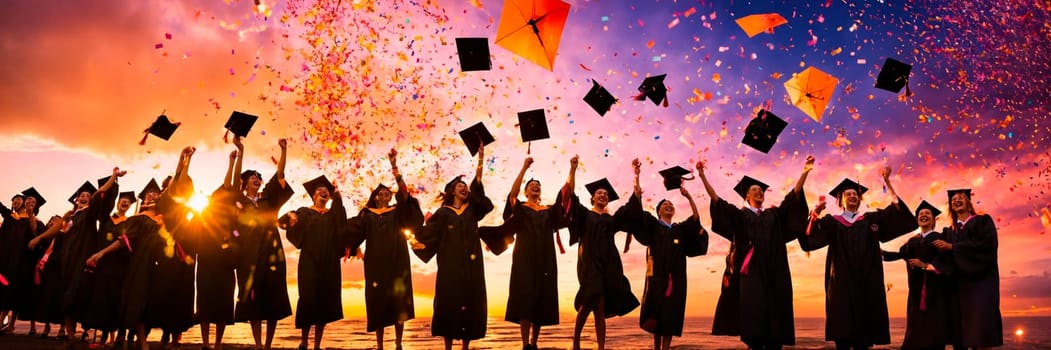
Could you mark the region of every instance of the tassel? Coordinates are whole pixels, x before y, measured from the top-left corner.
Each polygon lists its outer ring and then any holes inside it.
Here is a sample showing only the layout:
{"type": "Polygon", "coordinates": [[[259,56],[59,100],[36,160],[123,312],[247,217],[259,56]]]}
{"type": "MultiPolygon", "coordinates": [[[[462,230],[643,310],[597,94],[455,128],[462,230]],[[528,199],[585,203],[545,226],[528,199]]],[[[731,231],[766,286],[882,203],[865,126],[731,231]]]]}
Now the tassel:
{"type": "Polygon", "coordinates": [[[557,230],[555,231],[556,235],[556,240],[559,250],[561,254],[565,254],[566,252],[561,241],[560,234],[557,230]]]}
{"type": "Polygon", "coordinates": [[[906,83],[905,88],[906,88],[906,92],[905,96],[912,96],[912,92],[911,91],[909,81],[907,77],[905,80],[906,83]]]}
{"type": "Polygon", "coordinates": [[[531,142],[528,142],[527,145],[527,155],[530,155],[531,153],[531,142]]]}
{"type": "Polygon", "coordinates": [[[224,143],[229,144],[229,129],[227,129],[227,130],[224,134],[223,139],[224,143]]]}
{"type": "Polygon", "coordinates": [[[278,164],[278,160],[275,157],[271,156],[270,158],[271,160],[275,165],[278,164]]]}
{"type": "Polygon", "coordinates": [[[641,92],[637,95],[632,97],[634,100],[639,101],[643,101],[646,99],[645,94],[644,92],[641,92]]]}
{"type": "Polygon", "coordinates": [[[666,291],[665,296],[666,298],[670,298],[671,294],[672,294],[673,284],[672,274],[670,272],[668,275],[668,282],[666,291]]]}
{"type": "Polygon", "coordinates": [[[753,255],[754,251],[754,247],[751,247],[746,256],[742,265],[741,272],[744,276],[749,274],[749,269],[750,261],[753,255]]]}
{"type": "Polygon", "coordinates": [[[665,109],[666,108],[669,106],[669,102],[667,98],[666,97],[663,101],[662,105],[665,109]]]}
{"type": "Polygon", "coordinates": [[[180,260],[185,261],[186,261],[186,254],[180,244],[176,243],[175,245],[175,249],[178,254],[180,260]]]}
{"type": "Polygon", "coordinates": [[[723,278],[722,284],[723,288],[728,288],[730,283],[729,280],[729,276],[724,275],[723,278]]]}
{"type": "Polygon", "coordinates": [[[920,303],[920,310],[925,312],[926,308],[926,282],[927,276],[928,275],[924,274],[924,278],[923,285],[921,290],[920,303]]]}
{"type": "Polygon", "coordinates": [[[351,255],[351,249],[349,248],[345,248],[344,256],[343,257],[343,261],[346,262],[348,261],[351,255]]]}
{"type": "Polygon", "coordinates": [[[0,285],[4,286],[8,286],[9,284],[8,280],[1,274],[0,275],[0,285]]]}
{"type": "Polygon", "coordinates": [[[132,247],[128,238],[126,235],[121,235],[121,239],[128,249],[129,253],[133,252],[132,251],[132,247]]]}
{"type": "Polygon", "coordinates": [[[149,128],[148,128],[144,130],[142,139],[140,140],[138,144],[143,147],[146,143],[147,139],[149,135],[149,128]]]}
{"type": "Polygon", "coordinates": [[[811,232],[812,228],[813,225],[817,218],[817,214],[816,213],[812,211],[810,214],[810,219],[807,226],[805,233],[806,236],[809,236],[811,232]]]}

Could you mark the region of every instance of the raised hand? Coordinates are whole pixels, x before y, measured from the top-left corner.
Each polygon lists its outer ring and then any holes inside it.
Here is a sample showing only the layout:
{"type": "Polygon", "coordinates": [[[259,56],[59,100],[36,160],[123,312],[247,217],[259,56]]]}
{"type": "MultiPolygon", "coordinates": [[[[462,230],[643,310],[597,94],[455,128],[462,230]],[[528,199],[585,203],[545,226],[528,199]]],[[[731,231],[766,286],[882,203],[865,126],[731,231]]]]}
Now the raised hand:
{"type": "Polygon", "coordinates": [[[396,167],[397,153],[396,149],[393,148],[392,147],[388,153],[388,157],[389,161],[392,166],[392,167],[396,167]]]}
{"type": "Polygon", "coordinates": [[[578,167],[579,161],[579,157],[578,155],[574,155],[570,160],[571,169],[575,169],[578,167]]]}
{"type": "Polygon", "coordinates": [[[523,168],[527,169],[528,168],[532,165],[534,161],[532,157],[527,157],[524,159],[523,168]]]}
{"type": "Polygon", "coordinates": [[[888,166],[886,166],[880,169],[880,173],[881,177],[885,180],[889,180],[890,175],[892,174],[892,169],[888,166]]]}
{"type": "Polygon", "coordinates": [[[706,168],[706,161],[701,160],[703,161],[698,161],[695,166],[698,172],[699,173],[703,173],[706,168]]]}
{"type": "Polygon", "coordinates": [[[808,171],[812,170],[816,159],[815,158],[815,157],[811,155],[806,158],[806,161],[804,167],[804,171],[808,171]]]}
{"type": "Polygon", "coordinates": [[[819,214],[826,208],[827,204],[827,202],[822,200],[815,206],[814,211],[815,214],[819,214]]]}
{"type": "Polygon", "coordinates": [[[112,173],[113,176],[122,177],[125,175],[126,175],[127,171],[123,171],[118,168],[119,167],[114,167],[112,173]]]}
{"type": "Polygon", "coordinates": [[[637,177],[640,173],[641,169],[641,163],[638,158],[634,158],[636,159],[633,159],[632,164],[634,171],[634,173],[637,177]]]}
{"type": "Polygon", "coordinates": [[[683,186],[680,187],[680,192],[684,197],[689,198],[690,198],[690,195],[687,189],[683,186]]]}
{"type": "Polygon", "coordinates": [[[283,150],[287,150],[287,147],[288,143],[286,138],[282,138],[278,140],[278,144],[281,149],[283,150]]]}
{"type": "Polygon", "coordinates": [[[238,150],[242,150],[243,152],[244,146],[242,140],[241,141],[242,137],[238,136],[236,136],[233,142],[235,146],[236,146],[238,150]]]}
{"type": "Polygon", "coordinates": [[[238,151],[236,150],[232,151],[231,152],[229,158],[230,162],[232,162],[236,160],[238,155],[238,151]]]}

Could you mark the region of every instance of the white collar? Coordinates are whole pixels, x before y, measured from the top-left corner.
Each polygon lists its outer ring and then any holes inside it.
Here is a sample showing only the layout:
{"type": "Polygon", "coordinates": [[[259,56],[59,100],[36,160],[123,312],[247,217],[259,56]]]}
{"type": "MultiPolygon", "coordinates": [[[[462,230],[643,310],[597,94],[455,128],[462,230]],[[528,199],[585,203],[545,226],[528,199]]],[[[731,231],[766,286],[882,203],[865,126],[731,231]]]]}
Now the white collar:
{"type": "Polygon", "coordinates": [[[932,230],[920,233],[921,237],[921,238],[925,238],[928,235],[935,232],[936,231],[932,229],[932,230]]]}

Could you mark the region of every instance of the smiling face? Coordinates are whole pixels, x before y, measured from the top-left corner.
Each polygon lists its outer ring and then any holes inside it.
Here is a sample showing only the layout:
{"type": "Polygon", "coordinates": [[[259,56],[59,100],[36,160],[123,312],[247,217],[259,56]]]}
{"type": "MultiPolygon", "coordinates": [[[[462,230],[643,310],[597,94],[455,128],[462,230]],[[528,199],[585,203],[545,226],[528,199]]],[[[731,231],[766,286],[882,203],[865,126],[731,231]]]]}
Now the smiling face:
{"type": "Polygon", "coordinates": [[[663,220],[668,221],[674,216],[675,212],[675,208],[672,202],[666,200],[659,204],[658,212],[663,220]]]}
{"type": "Polygon", "coordinates": [[[746,198],[749,204],[756,208],[761,208],[763,203],[765,199],[765,192],[761,186],[757,185],[753,185],[749,187],[746,198]]]}
{"type": "Polygon", "coordinates": [[[600,209],[604,208],[608,205],[609,195],[608,191],[605,189],[598,189],[593,193],[591,200],[592,205],[600,209]]]}
{"type": "Polygon", "coordinates": [[[973,205],[969,197],[962,193],[956,193],[951,197],[950,202],[950,207],[954,213],[974,213],[973,205]]]}
{"type": "Polygon", "coordinates": [[[855,189],[847,189],[842,192],[840,196],[840,206],[846,210],[853,212],[856,212],[860,204],[861,197],[855,189]]]}
{"type": "Polygon", "coordinates": [[[530,180],[525,186],[525,194],[527,198],[539,198],[541,194],[541,186],[539,181],[535,180],[530,180]]]}
{"type": "Polygon", "coordinates": [[[384,207],[388,207],[390,202],[392,198],[392,193],[389,189],[385,188],[381,188],[376,192],[375,199],[375,203],[378,207],[382,208],[384,207]]]}
{"type": "Polygon", "coordinates": [[[21,210],[22,207],[24,203],[24,198],[20,196],[14,196],[11,201],[12,205],[11,206],[12,210],[17,211],[21,210]]]}
{"type": "Polygon", "coordinates": [[[87,205],[89,202],[92,194],[90,192],[84,191],[85,192],[80,192],[78,196],[75,201],[78,207],[87,205]]]}
{"type": "Polygon", "coordinates": [[[149,191],[144,194],[143,202],[143,206],[147,206],[154,203],[154,202],[159,196],[159,192],[153,191],[149,191]]]}
{"type": "Polygon", "coordinates": [[[23,204],[25,206],[24,207],[27,212],[31,212],[36,208],[37,202],[36,198],[34,197],[28,197],[23,200],[19,199],[19,204],[20,208],[23,204]]]}
{"type": "Polygon", "coordinates": [[[926,229],[934,226],[934,218],[931,210],[925,208],[918,211],[917,220],[917,224],[921,227],[926,229]]]}
{"type": "Polygon", "coordinates": [[[322,186],[318,186],[314,191],[312,195],[312,199],[315,205],[320,207],[325,205],[329,199],[331,195],[328,187],[322,186]]]}
{"type": "Polygon", "coordinates": [[[127,212],[127,210],[131,207],[132,203],[132,201],[125,197],[123,197],[118,200],[117,207],[118,213],[122,214],[122,215],[127,212]]]}
{"type": "Polygon", "coordinates": [[[246,191],[249,193],[254,193],[258,192],[262,185],[262,180],[257,174],[252,174],[246,179],[245,183],[246,191]]]}
{"type": "Polygon", "coordinates": [[[453,192],[456,200],[458,200],[462,202],[466,202],[468,197],[470,193],[468,186],[462,182],[458,182],[455,186],[453,192]]]}

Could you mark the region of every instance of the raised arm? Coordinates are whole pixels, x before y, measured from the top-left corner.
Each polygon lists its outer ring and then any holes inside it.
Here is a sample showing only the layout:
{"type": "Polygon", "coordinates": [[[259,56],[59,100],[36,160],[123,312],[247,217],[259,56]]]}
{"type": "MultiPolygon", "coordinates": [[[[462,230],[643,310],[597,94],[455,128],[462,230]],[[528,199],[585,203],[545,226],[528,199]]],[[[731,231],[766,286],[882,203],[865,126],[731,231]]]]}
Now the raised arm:
{"type": "Polygon", "coordinates": [[[898,207],[901,201],[893,187],[891,183],[889,178],[892,173],[892,169],[888,166],[881,169],[880,173],[888,190],[892,196],[896,199],[893,203],[894,207],[898,207]]]}
{"type": "Polygon", "coordinates": [[[281,138],[278,142],[281,151],[278,162],[277,166],[276,175],[278,180],[282,187],[286,187],[287,185],[285,181],[285,168],[287,156],[287,139],[281,138]]]}
{"type": "Polygon", "coordinates": [[[235,184],[232,182],[233,178],[233,174],[235,163],[238,157],[238,151],[235,150],[230,153],[228,165],[225,177],[223,183],[222,187],[236,191],[235,184]]]}
{"type": "Polygon", "coordinates": [[[115,167],[112,172],[112,174],[104,184],[100,187],[96,193],[104,193],[110,190],[116,182],[116,178],[124,176],[128,172],[124,171],[121,171],[119,168],[115,167]]]}
{"type": "Polygon", "coordinates": [[[50,238],[58,234],[61,230],[66,222],[72,214],[72,211],[66,213],[64,217],[54,216],[49,220],[48,227],[46,231],[34,238],[28,243],[28,247],[30,250],[35,249],[38,244],[42,241],[50,238]]]}
{"type": "Polygon", "coordinates": [[[636,158],[632,160],[632,164],[634,175],[634,196],[641,198],[642,191],[640,184],[639,177],[641,169],[641,162],[636,158]]]}
{"type": "Polygon", "coordinates": [[[693,198],[684,186],[680,187],[680,192],[688,201],[692,211],[692,217],[698,221],[700,219],[699,212],[693,198]]]}
{"type": "Polygon", "coordinates": [[[812,171],[815,160],[814,156],[808,156],[805,163],[803,172],[800,176],[794,188],[793,187],[793,192],[798,193],[802,193],[804,184],[811,169],[812,171]]]}
{"type": "Polygon", "coordinates": [[[244,156],[244,146],[240,136],[235,137],[233,142],[237,149],[238,156],[234,168],[234,172],[232,176],[233,180],[232,185],[234,191],[240,191],[242,186],[241,181],[240,175],[242,171],[242,167],[244,156]]]}
{"type": "Polygon", "coordinates": [[[579,161],[579,155],[574,155],[570,160],[570,169],[566,184],[566,185],[571,193],[575,187],[575,174],[578,167],[579,161]]]}
{"type": "Polygon", "coordinates": [[[397,151],[392,147],[388,154],[388,159],[390,163],[391,167],[392,173],[395,179],[397,187],[397,191],[395,194],[398,201],[400,203],[408,198],[408,188],[405,183],[397,165],[397,151]]]}
{"type": "Polygon", "coordinates": [[[174,181],[180,179],[184,176],[188,170],[191,159],[196,150],[193,146],[189,146],[184,148],[180,156],[179,164],[178,162],[173,180],[174,181]]]}
{"type": "Polygon", "coordinates": [[[484,143],[480,145],[478,151],[478,157],[476,169],[475,180],[480,183],[482,182],[482,178],[484,161],[484,143]]]}
{"type": "Polygon", "coordinates": [[[517,200],[524,175],[533,162],[532,157],[526,157],[524,160],[523,165],[520,171],[516,177],[512,184],[507,198],[508,202],[513,204],[517,200]]]}
{"type": "Polygon", "coordinates": [[[718,196],[714,189],[710,184],[708,180],[704,171],[706,168],[706,161],[699,161],[696,166],[696,168],[704,186],[706,191],[711,199],[712,202],[718,202],[720,198],[718,196]]]}

